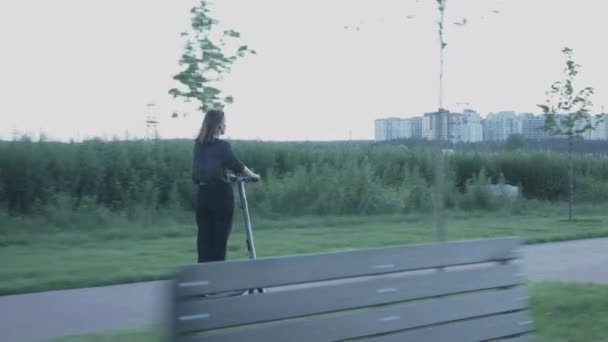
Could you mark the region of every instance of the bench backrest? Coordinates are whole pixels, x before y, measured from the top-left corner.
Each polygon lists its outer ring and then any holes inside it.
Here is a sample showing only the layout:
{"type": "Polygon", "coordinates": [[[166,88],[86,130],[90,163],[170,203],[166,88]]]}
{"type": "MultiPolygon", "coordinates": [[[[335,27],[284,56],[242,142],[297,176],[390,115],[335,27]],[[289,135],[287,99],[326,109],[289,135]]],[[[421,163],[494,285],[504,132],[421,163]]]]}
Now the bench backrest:
{"type": "Polygon", "coordinates": [[[525,289],[521,286],[525,281],[520,264],[511,262],[518,259],[519,238],[502,238],[484,240],[464,241],[317,254],[198,264],[186,266],[177,273],[172,285],[171,329],[173,341],[233,342],[238,341],[333,341],[360,338],[365,341],[479,341],[506,337],[510,341],[527,341],[527,333],[530,329],[527,310],[528,302],[525,289]],[[266,293],[217,298],[200,296],[206,294],[266,287],[266,293]]]}

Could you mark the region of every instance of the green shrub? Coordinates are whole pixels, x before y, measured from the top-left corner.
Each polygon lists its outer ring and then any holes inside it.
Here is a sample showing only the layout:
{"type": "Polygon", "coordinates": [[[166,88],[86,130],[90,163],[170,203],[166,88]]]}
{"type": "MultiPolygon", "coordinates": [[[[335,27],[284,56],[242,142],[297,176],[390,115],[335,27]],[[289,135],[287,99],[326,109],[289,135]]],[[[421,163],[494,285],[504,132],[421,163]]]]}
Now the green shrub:
{"type": "MultiPolygon", "coordinates": [[[[69,212],[92,207],[121,214],[130,220],[141,219],[150,220],[162,210],[174,212],[191,211],[195,205],[196,189],[190,178],[192,141],[171,140],[151,142],[90,140],[79,143],[63,143],[23,139],[19,141],[0,142],[0,203],[9,214],[20,216],[50,215],[54,221],[65,223],[70,220],[69,212]],[[66,214],[45,212],[50,206],[66,214]]],[[[308,215],[371,214],[402,212],[427,211],[432,208],[433,178],[433,155],[431,149],[417,148],[408,149],[398,145],[323,143],[285,143],[250,141],[233,141],[233,147],[240,159],[263,175],[263,182],[248,185],[249,204],[254,212],[266,215],[308,215]]],[[[525,199],[556,201],[567,199],[567,158],[561,154],[517,150],[498,153],[458,152],[446,157],[443,195],[446,208],[492,210],[520,205],[494,199],[484,188],[484,184],[502,183],[521,186],[525,199]]],[[[575,162],[577,202],[604,202],[608,200],[608,160],[577,157],[575,162]]]]}

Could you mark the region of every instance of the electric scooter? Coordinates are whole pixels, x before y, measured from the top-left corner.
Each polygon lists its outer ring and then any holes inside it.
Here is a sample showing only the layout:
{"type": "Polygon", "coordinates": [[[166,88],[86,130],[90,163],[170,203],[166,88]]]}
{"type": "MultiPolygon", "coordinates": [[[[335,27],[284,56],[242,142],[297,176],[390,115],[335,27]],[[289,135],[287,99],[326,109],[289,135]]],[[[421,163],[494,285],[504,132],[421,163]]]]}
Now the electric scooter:
{"type": "MultiPolygon", "coordinates": [[[[246,245],[248,250],[249,258],[252,259],[256,259],[256,253],[252,229],[248,206],[246,194],[245,184],[249,182],[255,182],[256,180],[243,176],[235,176],[237,175],[229,175],[229,179],[233,182],[237,184],[239,194],[240,204],[239,206],[241,210],[243,218],[243,222],[246,235],[246,245]]],[[[259,288],[257,289],[249,289],[248,292],[249,294],[260,293],[264,293],[265,289],[259,288]]]]}

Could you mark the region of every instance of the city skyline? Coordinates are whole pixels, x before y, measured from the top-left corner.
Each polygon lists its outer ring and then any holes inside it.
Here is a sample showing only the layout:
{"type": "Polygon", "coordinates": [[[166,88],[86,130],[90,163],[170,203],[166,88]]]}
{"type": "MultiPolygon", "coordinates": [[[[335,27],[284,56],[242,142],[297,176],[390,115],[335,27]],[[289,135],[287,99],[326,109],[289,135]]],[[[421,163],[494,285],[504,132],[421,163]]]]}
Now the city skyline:
{"type": "MultiPolygon", "coordinates": [[[[453,112],[445,109],[441,111],[428,112],[416,117],[404,117],[392,116],[374,119],[374,140],[381,141],[412,138],[417,139],[450,141],[454,143],[461,142],[505,141],[512,135],[519,135],[528,140],[541,140],[556,137],[544,131],[545,115],[526,112],[502,111],[489,113],[484,117],[473,109],[465,109],[460,112],[453,112]]],[[[582,134],[583,139],[590,140],[608,140],[608,118],[604,114],[598,123],[594,114],[590,114],[592,121],[596,122],[597,127],[582,134]]]]}

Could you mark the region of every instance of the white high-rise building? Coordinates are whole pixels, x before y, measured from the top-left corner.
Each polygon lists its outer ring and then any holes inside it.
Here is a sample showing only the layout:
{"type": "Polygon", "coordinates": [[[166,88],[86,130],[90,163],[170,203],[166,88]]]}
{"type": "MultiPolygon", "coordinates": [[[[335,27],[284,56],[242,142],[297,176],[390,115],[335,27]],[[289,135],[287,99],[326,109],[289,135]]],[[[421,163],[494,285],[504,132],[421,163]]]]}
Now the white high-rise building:
{"type": "Polygon", "coordinates": [[[483,130],[481,116],[476,112],[472,110],[465,110],[464,113],[450,113],[449,122],[449,140],[454,143],[469,142],[478,142],[483,140],[483,130]]]}
{"type": "Polygon", "coordinates": [[[422,137],[422,117],[414,117],[409,119],[411,123],[412,133],[412,138],[419,139],[423,138],[422,137]]]}
{"type": "Polygon", "coordinates": [[[464,114],[460,113],[450,112],[448,122],[449,122],[448,137],[450,142],[457,143],[464,142],[464,133],[466,122],[464,114]]]}
{"type": "Polygon", "coordinates": [[[383,141],[388,140],[389,132],[389,123],[387,119],[376,119],[375,122],[375,140],[378,141],[383,141]]]}
{"type": "Polygon", "coordinates": [[[432,140],[445,140],[456,143],[463,142],[475,142],[482,141],[483,136],[482,134],[483,128],[481,122],[481,118],[479,114],[472,110],[465,110],[464,113],[455,113],[445,110],[438,112],[426,113],[422,119],[422,138],[432,140]]]}
{"type": "MultiPolygon", "coordinates": [[[[435,112],[426,113],[421,117],[404,118],[392,117],[375,120],[375,140],[386,140],[412,138],[449,141],[454,143],[467,142],[494,141],[500,142],[508,139],[510,135],[519,134],[528,140],[538,140],[552,138],[563,138],[563,136],[553,136],[544,131],[545,117],[541,115],[535,115],[531,113],[518,114],[512,111],[490,113],[484,120],[475,110],[465,109],[463,113],[457,113],[446,110],[435,112]]],[[[583,138],[587,140],[608,140],[608,116],[605,116],[596,129],[583,133],[583,138]]],[[[559,115],[556,121],[560,121],[559,115]]],[[[594,115],[594,121],[598,120],[594,115]]]]}
{"type": "Polygon", "coordinates": [[[409,138],[413,136],[413,124],[412,120],[407,118],[403,118],[391,117],[392,118],[376,119],[375,122],[375,140],[380,141],[409,138]]]}
{"type": "Polygon", "coordinates": [[[545,121],[545,117],[542,115],[536,115],[529,113],[525,113],[520,116],[522,121],[522,134],[525,139],[530,140],[539,140],[544,139],[551,138],[551,135],[544,130],[545,121]]]}
{"type": "Polygon", "coordinates": [[[472,110],[464,110],[463,135],[463,142],[481,142],[483,139],[483,132],[482,119],[479,113],[472,110]]]}
{"type": "Polygon", "coordinates": [[[483,124],[483,140],[488,141],[505,141],[510,135],[523,133],[523,125],[522,118],[512,111],[506,112],[490,113],[484,121],[483,124]]]}
{"type": "Polygon", "coordinates": [[[421,135],[423,139],[434,140],[439,140],[448,141],[450,134],[449,135],[450,121],[450,112],[446,110],[440,110],[442,111],[435,112],[425,113],[422,119],[421,135]]]}

